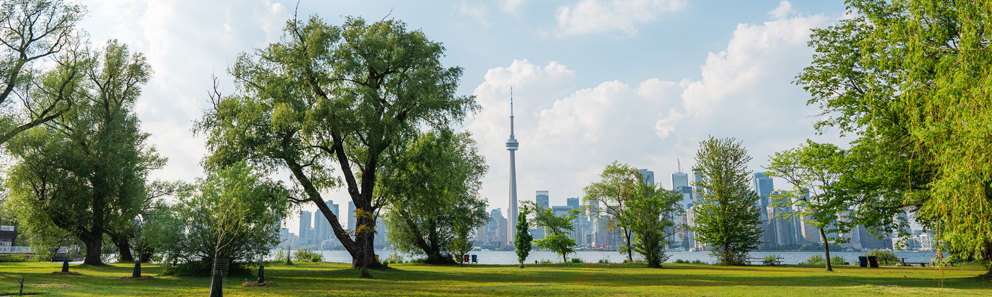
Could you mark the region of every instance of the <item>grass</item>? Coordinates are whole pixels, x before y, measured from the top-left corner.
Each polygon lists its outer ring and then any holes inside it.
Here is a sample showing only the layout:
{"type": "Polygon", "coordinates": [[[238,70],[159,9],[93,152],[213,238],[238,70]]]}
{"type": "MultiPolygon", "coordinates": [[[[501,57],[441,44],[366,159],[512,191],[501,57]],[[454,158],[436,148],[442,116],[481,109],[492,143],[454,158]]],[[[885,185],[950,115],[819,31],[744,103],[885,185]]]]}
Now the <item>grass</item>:
{"type": "MultiPolygon", "coordinates": [[[[448,296],[521,295],[577,296],[598,295],[674,295],[794,296],[823,295],[913,296],[992,296],[992,282],[975,277],[985,272],[984,267],[973,265],[961,267],[933,268],[908,267],[860,268],[849,266],[835,266],[835,272],[825,272],[822,267],[789,265],[770,267],[764,266],[730,267],[690,264],[664,264],[664,269],[648,269],[642,264],[557,264],[529,265],[523,269],[511,266],[467,265],[463,267],[408,264],[395,264],[389,269],[372,271],[373,279],[358,278],[359,271],[348,268],[347,264],[298,262],[293,265],[274,264],[266,266],[266,281],[276,282],[279,286],[250,288],[239,287],[246,278],[231,276],[225,284],[224,296],[336,296],[359,295],[444,295],[448,296]]],[[[98,266],[72,265],[70,270],[81,272],[79,276],[49,274],[62,268],[60,263],[21,262],[17,263],[0,263],[0,295],[16,295],[18,280],[25,278],[25,292],[47,296],[169,296],[206,295],[209,291],[210,278],[156,276],[163,269],[158,265],[142,264],[144,275],[155,275],[153,280],[121,281],[117,278],[131,275],[132,264],[114,264],[98,266]],[[36,286],[36,284],[65,284],[69,286],[36,286]]]]}

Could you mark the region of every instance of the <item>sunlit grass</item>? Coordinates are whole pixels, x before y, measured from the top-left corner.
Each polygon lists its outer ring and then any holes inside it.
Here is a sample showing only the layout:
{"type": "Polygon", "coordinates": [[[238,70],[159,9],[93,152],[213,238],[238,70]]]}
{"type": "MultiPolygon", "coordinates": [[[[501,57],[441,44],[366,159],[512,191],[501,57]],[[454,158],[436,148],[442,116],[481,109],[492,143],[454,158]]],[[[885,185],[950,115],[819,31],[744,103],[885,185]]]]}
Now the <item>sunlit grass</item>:
{"type": "MultiPolygon", "coordinates": [[[[239,285],[254,278],[230,277],[225,284],[225,296],[331,296],[354,295],[436,295],[459,296],[498,295],[508,296],[531,295],[566,296],[595,295],[685,295],[782,296],[834,295],[965,296],[992,295],[992,282],[976,278],[985,268],[977,265],[944,268],[894,267],[871,269],[846,266],[837,268],[835,272],[826,272],[820,267],[798,266],[764,267],[723,267],[707,265],[668,264],[662,269],[648,269],[642,264],[564,264],[530,265],[523,269],[512,266],[469,265],[463,266],[432,266],[408,264],[393,265],[391,269],[373,271],[374,279],[358,279],[358,272],[341,263],[297,263],[290,266],[278,264],[266,266],[266,281],[277,282],[277,287],[244,288],[239,285]]],[[[80,276],[50,275],[62,266],[57,263],[24,262],[20,263],[0,263],[0,295],[17,294],[18,279],[25,277],[25,292],[50,296],[168,296],[207,295],[209,288],[210,278],[177,277],[157,276],[163,269],[157,265],[143,264],[144,274],[156,276],[154,280],[122,281],[117,279],[131,274],[132,264],[115,264],[100,266],[72,265],[70,270],[80,272],[80,276]],[[36,284],[65,284],[69,285],[40,287],[36,284]]]]}

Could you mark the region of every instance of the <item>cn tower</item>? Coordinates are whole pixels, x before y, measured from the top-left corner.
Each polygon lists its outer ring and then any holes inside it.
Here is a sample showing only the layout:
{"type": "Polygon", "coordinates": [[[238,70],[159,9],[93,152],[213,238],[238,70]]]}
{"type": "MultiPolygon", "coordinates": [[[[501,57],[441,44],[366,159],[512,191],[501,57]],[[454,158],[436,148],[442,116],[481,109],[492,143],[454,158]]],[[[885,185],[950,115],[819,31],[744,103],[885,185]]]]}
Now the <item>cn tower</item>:
{"type": "Polygon", "coordinates": [[[508,219],[507,238],[506,244],[512,246],[516,235],[516,229],[518,208],[516,182],[515,161],[515,152],[518,148],[518,143],[514,136],[512,93],[512,88],[511,86],[510,101],[510,136],[506,144],[507,149],[510,154],[510,171],[509,194],[509,203],[507,219],[508,219]]]}

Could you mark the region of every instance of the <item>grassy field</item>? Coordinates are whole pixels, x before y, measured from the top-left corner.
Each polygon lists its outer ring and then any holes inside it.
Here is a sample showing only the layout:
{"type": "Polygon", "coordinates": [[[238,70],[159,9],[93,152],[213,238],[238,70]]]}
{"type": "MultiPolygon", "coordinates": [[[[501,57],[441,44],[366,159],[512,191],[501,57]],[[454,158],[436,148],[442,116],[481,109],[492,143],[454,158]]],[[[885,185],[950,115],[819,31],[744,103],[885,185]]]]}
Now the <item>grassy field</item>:
{"type": "MultiPolygon", "coordinates": [[[[358,272],[338,263],[298,263],[294,265],[275,264],[266,267],[266,281],[277,282],[277,287],[251,288],[240,287],[245,277],[230,277],[225,284],[224,296],[329,296],[372,295],[519,296],[646,295],[759,296],[858,295],[881,296],[889,295],[908,296],[992,296],[992,282],[977,278],[984,267],[974,266],[940,268],[900,267],[870,269],[844,266],[829,274],[819,267],[783,266],[722,267],[709,265],[668,264],[662,269],[643,268],[643,264],[564,264],[530,265],[523,269],[512,266],[432,266],[409,264],[393,265],[391,269],[372,271],[374,279],[358,279],[358,272]]],[[[115,264],[100,266],[72,265],[70,270],[82,273],[78,276],[49,274],[62,266],[57,263],[22,262],[18,263],[0,263],[0,295],[16,295],[18,280],[25,277],[25,292],[47,296],[205,296],[208,292],[210,278],[176,277],[159,277],[162,268],[156,265],[143,265],[145,275],[157,276],[152,280],[122,281],[117,278],[130,275],[132,266],[127,264],[115,264]]]]}

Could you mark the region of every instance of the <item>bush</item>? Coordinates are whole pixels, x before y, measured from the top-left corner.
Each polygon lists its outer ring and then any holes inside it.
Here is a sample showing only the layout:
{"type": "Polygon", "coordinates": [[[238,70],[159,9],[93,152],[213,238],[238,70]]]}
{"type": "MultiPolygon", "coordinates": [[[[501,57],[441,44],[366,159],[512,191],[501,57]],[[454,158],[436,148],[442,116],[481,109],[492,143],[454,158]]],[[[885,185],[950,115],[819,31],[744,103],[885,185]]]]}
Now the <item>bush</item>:
{"type": "Polygon", "coordinates": [[[298,249],[293,255],[293,259],[298,262],[321,262],[323,258],[322,254],[318,252],[315,252],[309,249],[298,249]]]}
{"type": "Polygon", "coordinates": [[[811,265],[822,264],[826,262],[824,256],[817,254],[810,256],[810,258],[799,264],[804,265],[811,265]]]}
{"type": "Polygon", "coordinates": [[[834,265],[844,265],[845,261],[845,260],[842,256],[836,255],[832,257],[831,258],[831,264],[834,265]]]}
{"type": "Polygon", "coordinates": [[[697,259],[698,260],[694,260],[690,263],[693,264],[709,264],[707,263],[702,261],[697,259]]]}
{"type": "MultiPolygon", "coordinates": [[[[191,261],[172,266],[166,266],[165,270],[160,274],[164,276],[173,276],[184,277],[188,276],[197,277],[208,277],[212,276],[212,263],[209,261],[191,261]]],[[[229,265],[228,272],[229,276],[235,275],[240,276],[254,276],[253,265],[246,263],[238,262],[234,262],[229,265]]]]}
{"type": "Polygon", "coordinates": [[[875,256],[879,259],[877,260],[884,265],[889,265],[889,263],[898,263],[899,259],[892,251],[884,249],[876,249],[868,252],[865,256],[875,256]]]}
{"type": "Polygon", "coordinates": [[[680,259],[676,259],[678,260],[674,261],[674,263],[682,264],[684,263],[688,263],[688,261],[684,261],[680,259]]]}
{"type": "Polygon", "coordinates": [[[549,260],[545,259],[546,260],[542,260],[541,259],[540,264],[552,264],[553,262],[549,260]]]}
{"type": "Polygon", "coordinates": [[[0,262],[26,262],[27,260],[28,259],[24,256],[17,255],[14,255],[10,256],[0,256],[0,262]]]}
{"type": "Polygon", "coordinates": [[[572,262],[570,263],[575,263],[579,264],[584,263],[580,258],[574,257],[570,260],[572,262]]]}
{"type": "Polygon", "coordinates": [[[600,259],[598,262],[598,263],[603,264],[608,264],[611,262],[607,259],[600,259]]]}
{"type": "Polygon", "coordinates": [[[778,261],[778,258],[779,256],[773,254],[769,254],[764,257],[763,264],[766,265],[776,265],[778,261]]]}

